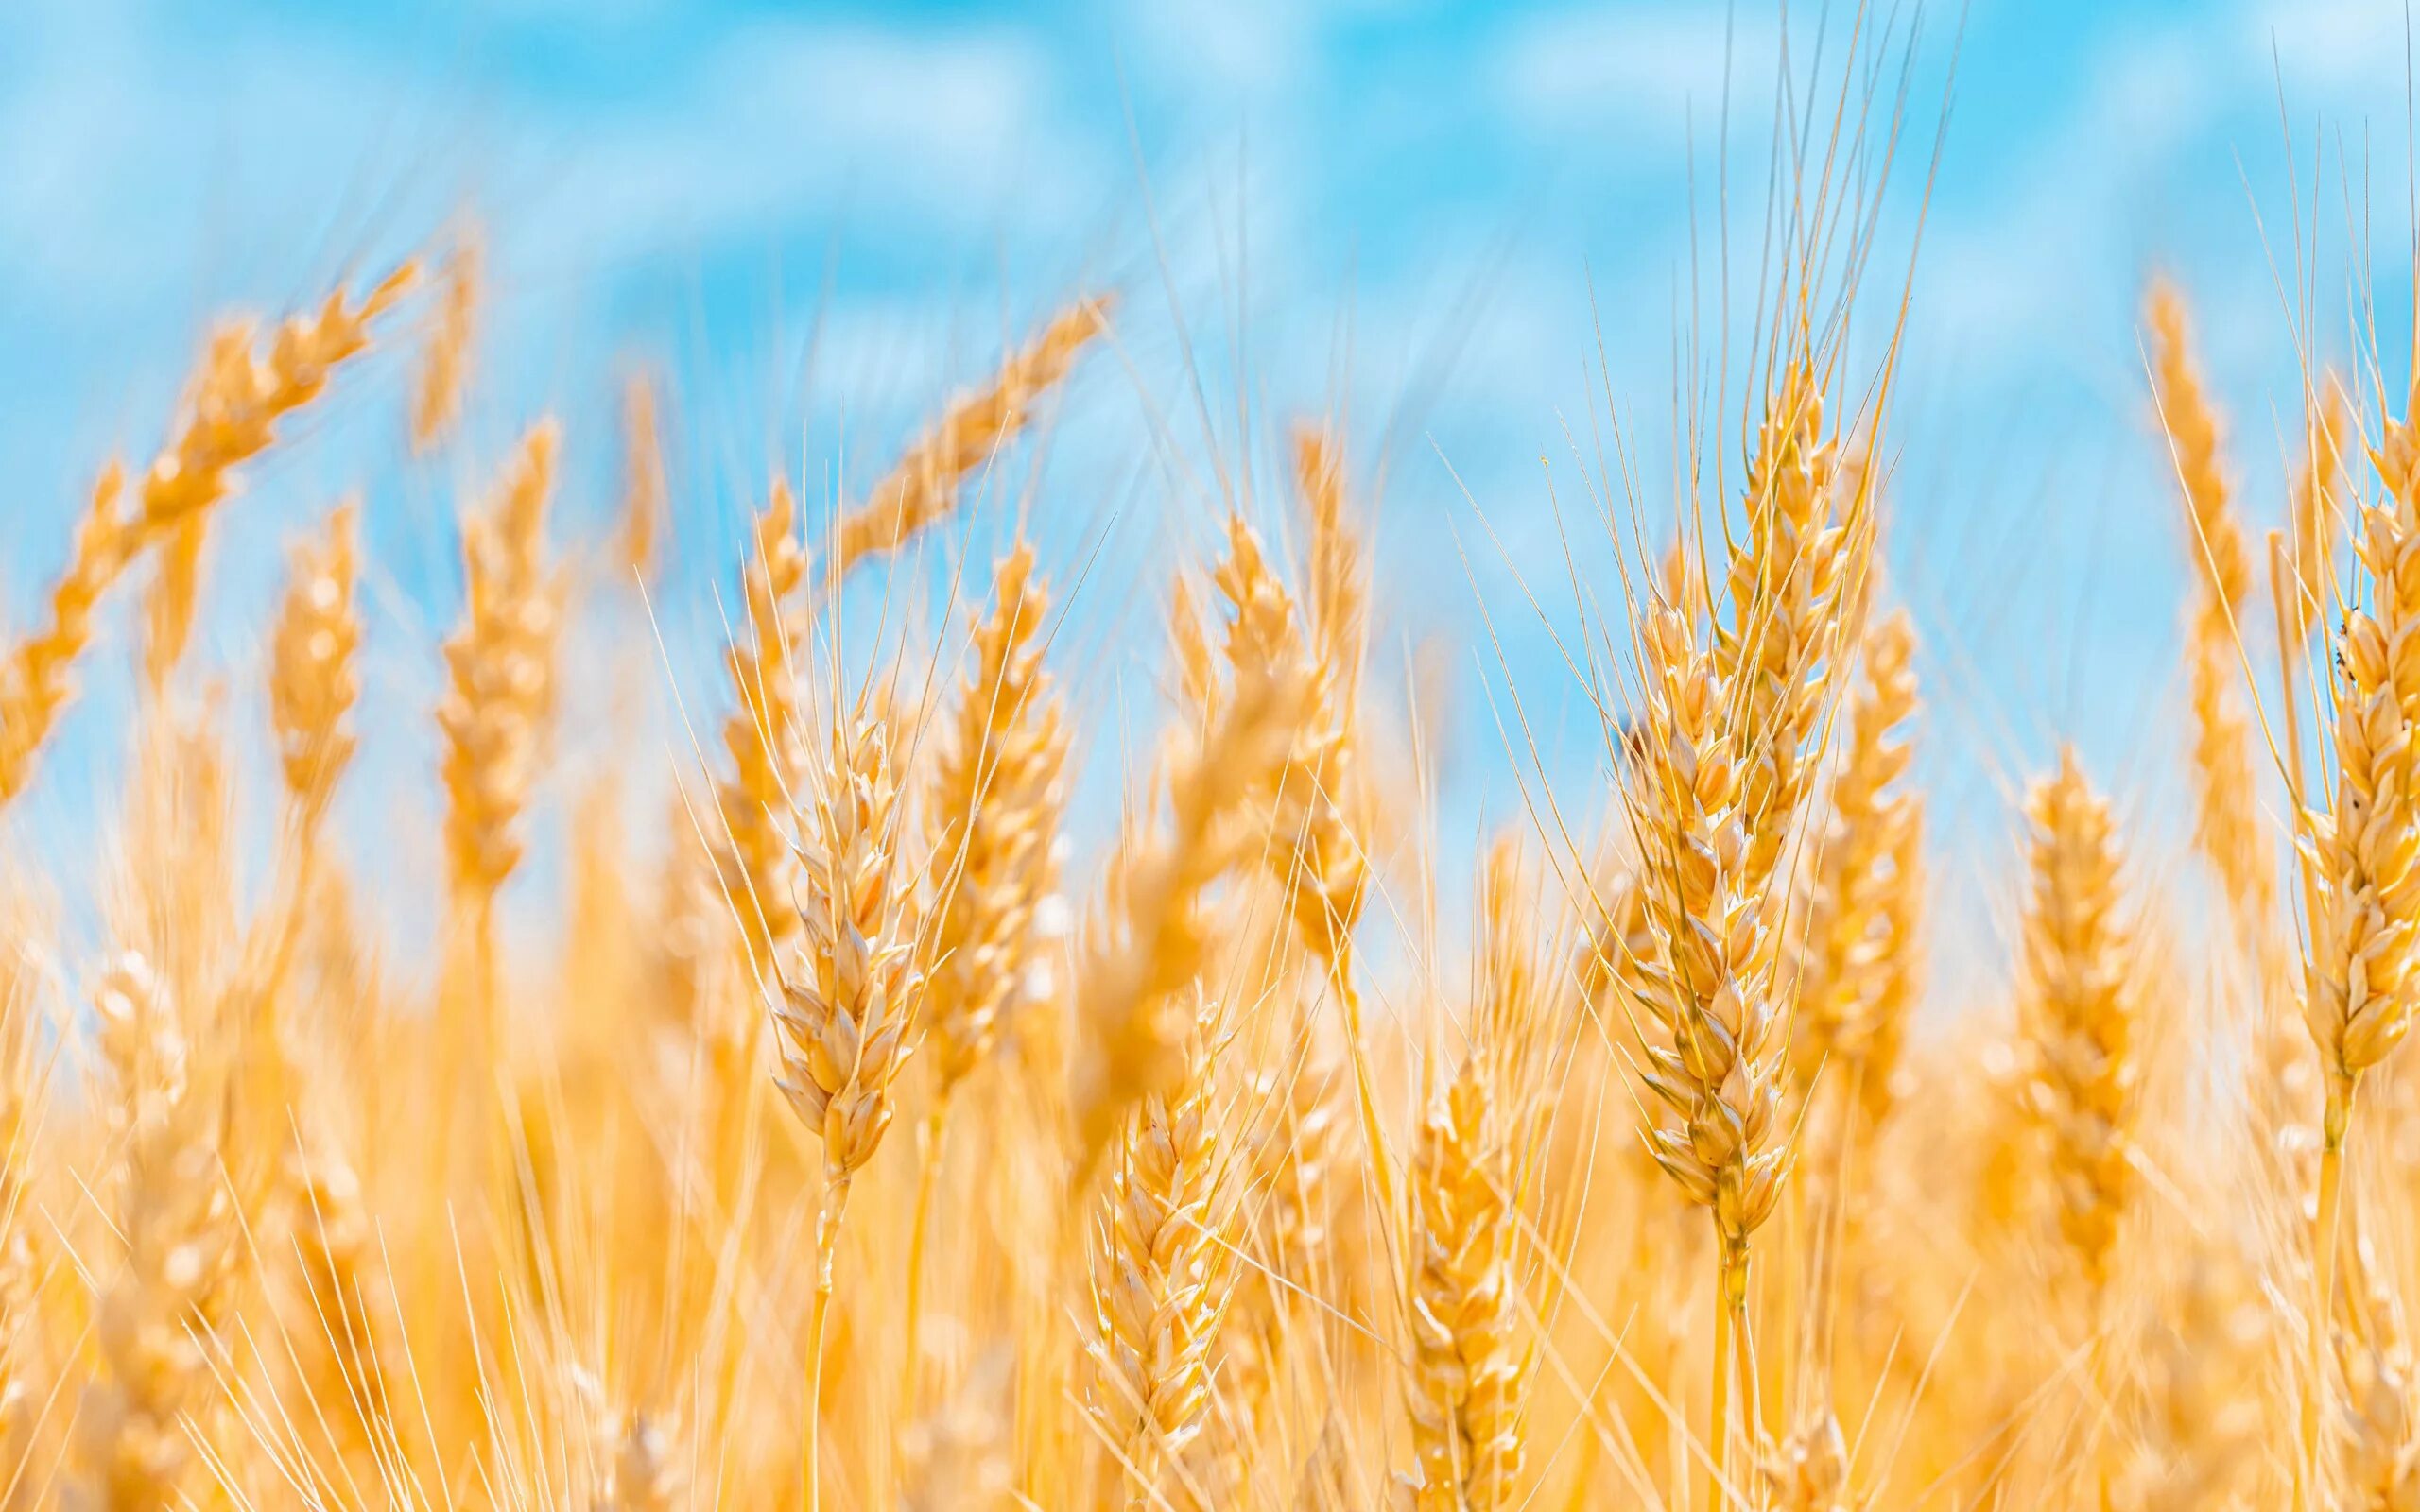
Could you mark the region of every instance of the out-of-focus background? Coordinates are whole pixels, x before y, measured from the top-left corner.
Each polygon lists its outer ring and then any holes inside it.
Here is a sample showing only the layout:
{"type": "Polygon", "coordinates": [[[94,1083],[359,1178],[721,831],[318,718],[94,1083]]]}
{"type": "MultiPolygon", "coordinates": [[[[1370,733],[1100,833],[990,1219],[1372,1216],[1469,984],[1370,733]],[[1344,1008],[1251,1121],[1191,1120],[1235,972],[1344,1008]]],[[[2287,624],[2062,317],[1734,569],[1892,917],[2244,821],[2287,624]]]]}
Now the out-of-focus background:
{"type": "MultiPolygon", "coordinates": [[[[1344,415],[1364,489],[1384,480],[1379,577],[1396,669],[1438,665],[1447,733],[1437,758],[1451,846],[1521,805],[1512,687],[1565,799],[1597,782],[1603,745],[1556,641],[1578,630],[1574,584],[1619,601],[1590,485],[1616,418],[1649,506],[1668,498],[1676,368],[1700,393],[1758,285],[1777,115],[1824,114],[1850,67],[1877,137],[1905,113],[1856,345],[1877,353],[1915,252],[1908,347],[1891,431],[1892,590],[1919,611],[1932,710],[1926,759],[1952,880],[2003,842],[2005,790],[2069,732],[2148,825],[2169,829],[2185,545],[2143,381],[2138,300],[2152,269],[2171,270],[2190,296],[2249,513],[2277,523],[2300,426],[2302,288],[2315,288],[2316,355],[2351,362],[2365,301],[2393,333],[2410,312],[2407,21],[2401,0],[1981,0],[1923,9],[1651,3],[1458,6],[1398,0],[1160,0],[1148,6],[790,5],[649,0],[169,5],[16,0],[0,19],[0,441],[10,463],[0,601],[20,624],[64,556],[73,511],[100,459],[151,445],[209,315],[233,303],[275,310],[420,244],[468,207],[487,239],[489,291],[467,427],[441,455],[406,460],[392,406],[349,403],[256,477],[223,535],[206,647],[237,681],[254,665],[281,538],[356,487],[370,501],[372,698],[399,720],[434,701],[437,643],[455,611],[453,512],[528,418],[552,407],[569,426],[564,539],[611,510],[615,386],[632,361],[665,372],[672,405],[675,556],[657,610],[668,653],[587,673],[669,711],[713,704],[712,668],[747,511],[779,465],[822,507],[873,475],[916,422],[1067,297],[1110,286],[1125,301],[1117,349],[1080,375],[1037,480],[1026,449],[977,515],[977,545],[999,540],[1030,480],[1035,525],[1073,590],[1067,676],[1113,738],[1092,761],[1147,757],[1157,609],[1168,571],[1214,520],[1219,460],[1270,487],[1284,424],[1298,413],[1344,415]]],[[[25,822],[70,845],[94,809],[77,777],[114,753],[109,675],[68,725],[25,822]]],[[[352,798],[363,824],[408,850],[426,749],[389,742],[352,798]]],[[[2402,385],[2405,342],[2388,336],[2386,384],[2402,385]]]]}

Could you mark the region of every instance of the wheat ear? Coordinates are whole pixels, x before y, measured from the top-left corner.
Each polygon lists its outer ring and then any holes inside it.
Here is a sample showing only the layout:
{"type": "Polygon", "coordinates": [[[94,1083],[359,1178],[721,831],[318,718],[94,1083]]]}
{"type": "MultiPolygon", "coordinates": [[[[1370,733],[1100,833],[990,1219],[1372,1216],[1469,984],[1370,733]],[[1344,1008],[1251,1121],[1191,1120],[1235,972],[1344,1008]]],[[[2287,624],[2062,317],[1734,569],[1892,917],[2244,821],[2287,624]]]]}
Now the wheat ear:
{"type": "Polygon", "coordinates": [[[213,1099],[194,1085],[194,1069],[164,987],[140,957],[129,955],[111,966],[95,995],[103,1056],[115,1082],[125,1155],[114,1216],[123,1246],[122,1266],[99,1299],[95,1332],[102,1366],[77,1413],[78,1471],[65,1495],[69,1505],[105,1512],[164,1512],[186,1504],[197,1425],[213,1409],[211,1349],[219,1320],[235,1226],[219,1163],[213,1099]]]}
{"type": "Polygon", "coordinates": [[[409,441],[414,454],[426,454],[441,444],[457,426],[469,387],[483,291],[484,243],[475,225],[466,220],[458,226],[451,246],[436,268],[437,302],[434,321],[422,351],[412,388],[408,422],[409,441]]]}
{"type": "Polygon", "coordinates": [[[1885,1107],[1910,997],[1909,978],[1920,887],[1911,867],[1922,809],[1921,797],[1900,783],[1912,754],[1908,730],[1919,703],[1911,663],[1914,637],[1911,622],[1901,612],[1880,623],[1866,636],[1860,687],[1851,709],[1848,748],[1830,791],[1831,825],[1820,853],[1806,936],[1809,945],[1800,980],[1792,1045],[1806,1076],[1832,1060],[1871,1109],[1885,1107]]]}
{"type": "Polygon", "coordinates": [[[346,724],[360,688],[354,662],[361,633],[355,600],[357,504],[347,502],[331,513],[323,541],[296,547],[271,643],[270,713],[286,795],[304,831],[313,830],[354,753],[355,740],[346,724]]]}
{"type": "Polygon", "coordinates": [[[2196,841],[2221,881],[2239,926],[2257,940],[2267,930],[2274,888],[2268,848],[2258,821],[2247,722],[2239,705],[2240,624],[2253,586],[2249,551],[2222,466],[2220,421],[2193,360],[2183,300],[2172,284],[2156,282],[2149,300],[2154,390],[2183,499],[2198,592],[2187,627],[2188,678],[2194,727],[2193,762],[2197,785],[2196,841]]]}
{"type": "Polygon", "coordinates": [[[2139,1070],[2132,1043],[2137,1012],[2134,999],[2131,923],[2124,916],[2120,852],[2107,802],[2092,790],[2071,747],[2063,750],[2055,776],[2036,784],[2028,800],[2030,893],[2023,933],[2027,1008],[2034,1056],[2030,1097],[2047,1131],[2059,1227],[2092,1297],[2100,1295],[2132,1187],[2132,1143],[2139,1070]]]}
{"type": "Polygon", "coordinates": [[[445,841],[458,898],[480,904],[508,879],[521,859],[520,820],[529,798],[555,697],[555,659],[563,585],[545,560],[544,525],[555,479],[559,432],[547,421],[528,431],[504,472],[491,508],[465,521],[462,532],[467,594],[464,624],[444,648],[450,679],[437,716],[447,744],[441,771],[448,800],[445,841]]]}
{"type": "Polygon", "coordinates": [[[1112,301],[1104,297],[1081,301],[1055,318],[1030,345],[1009,355],[985,388],[954,401],[932,429],[916,440],[861,505],[839,519],[830,554],[829,569],[837,580],[874,555],[893,550],[956,507],[962,482],[1027,424],[1036,403],[1063,379],[1080,352],[1106,330],[1112,301]]]}
{"type": "Polygon", "coordinates": [[[199,558],[212,510],[234,489],[234,470],[272,444],[279,422],[321,396],[335,369],[367,350],[370,324],[400,299],[417,279],[415,266],[406,263],[354,301],[338,288],[313,313],[292,317],[280,325],[264,356],[256,352],[256,330],[249,320],[228,321],[214,332],[183,402],[182,420],[167,447],[155,458],[137,485],[139,545],[156,545],[161,554],[145,649],[146,679],[153,689],[163,688],[184,654],[194,616],[199,558]]]}
{"type": "Polygon", "coordinates": [[[2412,976],[2415,932],[2420,932],[2420,799],[2413,770],[2414,722],[2420,722],[2420,435],[2409,421],[2391,422],[2371,457],[2388,496],[2362,508],[2356,551],[2368,590],[2368,607],[2350,611],[2338,644],[2332,696],[2336,785],[2329,811],[2304,810],[2300,856],[2312,921],[2306,968],[2306,1015],[2326,1081],[2313,1260],[2314,1295],[2307,1354],[2300,1465],[2307,1488],[2317,1477],[2326,1321],[2331,1312],[2344,1147],[2360,1082],[2409,1031],[2415,1002],[2412,976]]]}
{"type": "Polygon", "coordinates": [[[1147,1093],[1133,1107],[1102,1194],[1091,1284],[1096,1316],[1096,1411],[1123,1472],[1131,1510],[1154,1505],[1162,1463],[1173,1463],[1202,1429],[1211,1400],[1211,1351],[1226,1314],[1234,1280],[1233,1205],[1221,1191],[1223,1143],[1209,1066],[1219,1021],[1216,1007],[1204,999],[1187,1038],[1179,1076],[1166,1091],[1147,1093]]]}
{"type": "Polygon", "coordinates": [[[774,1015],[780,1044],[778,1087],[804,1125],[821,1141],[825,1187],[819,1220],[802,1473],[809,1506],[819,1504],[821,1358],[838,1240],[852,1180],[873,1157],[894,1114],[893,1085],[911,1054],[923,987],[918,962],[915,873],[900,857],[899,791],[885,727],[863,710],[836,713],[829,760],[798,814],[800,960],[784,973],[774,1015]]]}
{"type": "Polygon", "coordinates": [[[769,970],[774,950],[791,936],[796,922],[791,889],[792,857],[780,822],[801,782],[801,696],[792,658],[805,655],[803,597],[808,563],[797,537],[793,499],[787,485],[777,478],[753,524],[753,549],[742,586],[747,632],[731,645],[726,657],[739,705],[724,724],[723,742],[731,762],[730,775],[717,785],[725,880],[752,959],[759,971],[769,970]]]}
{"type": "Polygon", "coordinates": [[[1515,1492],[1524,1459],[1523,1409],[1530,1351],[1519,1341],[1520,1287],[1512,1252],[1520,1231],[1517,1197],[1525,1183],[1532,1134],[1525,1073],[1535,1051],[1537,992],[1525,944],[1531,904],[1520,884],[1518,850],[1503,842],[1492,849],[1482,881],[1482,992],[1459,1067],[1424,1112],[1410,1170],[1409,1301],[1411,1361],[1407,1394],[1419,1474],[1415,1503],[1425,1512],[1492,1512],[1519,1503],[1515,1492]]]}

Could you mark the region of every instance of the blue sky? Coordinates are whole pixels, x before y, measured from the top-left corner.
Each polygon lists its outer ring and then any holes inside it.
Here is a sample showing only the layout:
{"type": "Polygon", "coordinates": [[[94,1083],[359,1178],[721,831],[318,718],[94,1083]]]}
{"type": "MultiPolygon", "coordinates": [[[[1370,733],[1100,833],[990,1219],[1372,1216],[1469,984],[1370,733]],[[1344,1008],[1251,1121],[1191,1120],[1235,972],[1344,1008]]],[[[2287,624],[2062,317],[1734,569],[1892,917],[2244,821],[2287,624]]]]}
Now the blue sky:
{"type": "MultiPolygon", "coordinates": [[[[0,440],[14,464],[0,601],[19,620],[63,555],[73,504],[101,455],[148,444],[210,312],[307,299],[342,267],[408,248],[467,202],[487,225],[495,272],[484,375],[460,445],[428,463],[401,461],[389,401],[365,397],[258,477],[223,558],[207,648],[239,687],[250,675],[281,536],[365,482],[384,576],[373,591],[373,693],[393,709],[425,708],[454,593],[448,511],[530,415],[559,409],[572,435],[566,532],[600,517],[611,488],[613,378],[632,353],[665,364],[679,387],[679,562],[664,612],[683,646],[704,646],[749,503],[778,456],[823,493],[865,476],[940,395],[1070,292],[1114,284],[1129,301],[1119,353],[1080,379],[1045,477],[1043,537],[1069,563],[1099,552],[1069,627],[1095,713],[1146,722],[1151,605],[1181,543],[1201,541],[1210,514],[1201,459],[1246,436],[1263,466],[1284,418],[1348,404],[1364,477],[1388,437],[1381,559],[1394,636],[1444,646],[1461,680],[1447,845],[1517,800],[1486,690],[1517,683],[1561,780],[1586,787],[1594,754],[1551,636],[1572,625],[1549,490],[1578,500],[1599,354],[1654,480],[1693,266],[1710,280],[1720,159],[1734,217],[1735,285],[1752,271],[1782,28],[1773,7],[1672,0],[1508,7],[1366,0],[1164,0],[1149,6],[808,6],[641,0],[172,5],[19,0],[0,26],[0,440]]],[[[2276,521],[2296,397],[2294,187],[2318,290],[2321,356],[2351,357],[2349,287],[2372,276],[2382,327],[2408,319],[2405,29],[2401,0],[2215,0],[2210,5],[1977,0],[1918,15],[1909,145],[1887,213],[1880,284],[1902,271],[1955,46],[1949,129],[1926,223],[1895,438],[1893,583],[1924,621],[1935,706],[1927,771],[1988,865],[2007,788],[2070,733],[2152,831],[2169,835],[2184,548],[2141,380],[2136,305],[2150,269],[2170,268],[2192,296],[2251,514],[2276,521]]],[[[107,677],[60,754],[72,766],[110,750],[107,677]]],[[[31,805],[39,832],[73,836],[87,812],[65,779],[31,805]]],[[[1804,72],[1820,16],[1798,6],[1787,32],[1804,72]]],[[[395,775],[424,769],[428,752],[402,745],[383,755],[395,775]]]]}

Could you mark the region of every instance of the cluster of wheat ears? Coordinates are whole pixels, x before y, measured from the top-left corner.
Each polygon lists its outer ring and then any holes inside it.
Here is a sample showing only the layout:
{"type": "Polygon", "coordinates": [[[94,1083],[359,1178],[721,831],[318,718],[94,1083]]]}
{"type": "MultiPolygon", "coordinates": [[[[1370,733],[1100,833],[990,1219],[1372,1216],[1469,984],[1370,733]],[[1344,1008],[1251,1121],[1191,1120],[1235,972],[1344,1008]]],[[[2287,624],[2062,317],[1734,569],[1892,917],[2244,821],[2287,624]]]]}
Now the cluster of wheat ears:
{"type": "Polygon", "coordinates": [[[1609,507],[1619,577],[1570,653],[1604,731],[1598,791],[1544,793],[1473,865],[1471,919],[1437,922],[1418,711],[1365,675],[1377,614],[1355,436],[1315,421],[1286,433],[1281,498],[1230,498],[1215,549],[1166,595],[1165,732],[1129,792],[1080,749],[1054,634],[1081,564],[1046,562],[1022,530],[959,531],[1010,451],[1086,421],[1063,380],[1118,347],[1117,301],[1070,301],[943,410],[868,490],[805,507],[777,468],[729,580],[725,677],[679,689],[691,740],[565,729],[564,675],[660,581],[659,540],[679,517],[655,387],[630,387],[615,535],[577,560],[550,537],[559,429],[531,424],[459,519],[464,595],[426,740],[443,802],[441,952],[399,965],[392,868],[370,889],[332,804],[372,725],[358,704],[367,616],[356,505],[299,544],[243,700],[192,645],[212,540],[244,524],[243,475],[396,351],[414,374],[397,421],[424,452],[456,444],[483,291],[467,239],[285,318],[216,328],[150,461],[101,469],[51,593],[0,660],[0,804],[21,811],[122,598],[138,655],[117,833],[87,877],[0,870],[0,1503],[89,1507],[2420,1507],[2420,1362],[2401,1305],[2420,1283],[2420,1075],[2395,1057],[2420,996],[2420,433],[2376,379],[2304,386],[2298,476],[2264,539],[2250,523],[2176,289],[2147,292],[2141,393],[2182,541],[2194,855],[2150,867],[2072,749],[2013,803],[2006,989],[1918,1024],[1927,918],[1919,634],[1879,567],[1895,499],[1883,424],[1898,342],[1860,361],[1843,284],[1794,248],[1731,421],[1706,423],[1662,525],[1609,507]],[[880,652],[843,653],[839,596],[921,553],[958,562],[952,603],[898,588],[880,652]],[[572,814],[560,867],[527,865],[533,808],[572,814]],[[499,901],[544,883],[562,894],[530,929],[500,927],[499,901]],[[228,712],[259,708],[275,761],[253,773],[228,712]],[[671,816],[653,845],[614,822],[638,793],[671,816]],[[1083,850],[1066,839],[1079,800],[1123,821],[1083,850]],[[68,885],[90,886],[104,938],[69,925],[68,885]],[[613,744],[568,793],[563,749],[613,744]]]}

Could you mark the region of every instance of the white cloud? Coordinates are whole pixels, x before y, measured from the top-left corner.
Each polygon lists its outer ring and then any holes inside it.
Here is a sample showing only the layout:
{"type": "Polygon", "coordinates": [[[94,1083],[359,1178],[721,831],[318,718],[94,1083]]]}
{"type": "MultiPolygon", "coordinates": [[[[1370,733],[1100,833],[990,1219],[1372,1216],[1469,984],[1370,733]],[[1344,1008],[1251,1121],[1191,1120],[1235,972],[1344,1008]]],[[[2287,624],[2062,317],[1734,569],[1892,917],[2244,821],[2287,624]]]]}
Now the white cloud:
{"type": "Polygon", "coordinates": [[[1780,31],[1769,18],[1730,14],[1720,6],[1671,3],[1617,10],[1579,10],[1524,18],[1499,42],[1492,69],[1509,116],[1539,129],[1620,129],[1650,133],[1660,146],[1678,141],[1692,118],[1702,134],[1711,129],[1724,108],[1727,80],[1732,111],[1753,106],[1760,114],[1771,96],[1780,52],[1780,31]]]}
{"type": "Polygon", "coordinates": [[[2410,19],[2404,0],[2260,0],[2247,8],[2241,37],[2245,51],[2265,77],[2273,64],[2290,90],[2329,91],[2358,90],[2367,99],[2400,100],[2405,76],[2410,19]]]}

